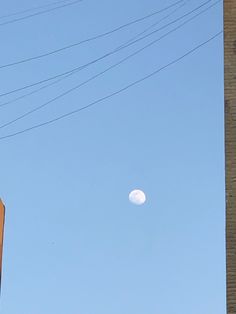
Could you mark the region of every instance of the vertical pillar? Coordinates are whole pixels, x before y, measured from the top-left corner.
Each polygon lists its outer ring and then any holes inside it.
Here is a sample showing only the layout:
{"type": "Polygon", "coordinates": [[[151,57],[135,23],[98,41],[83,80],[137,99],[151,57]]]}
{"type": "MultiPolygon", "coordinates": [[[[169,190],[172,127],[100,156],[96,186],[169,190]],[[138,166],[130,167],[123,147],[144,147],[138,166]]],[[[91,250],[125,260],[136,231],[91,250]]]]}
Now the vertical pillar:
{"type": "Polygon", "coordinates": [[[227,314],[236,314],[236,0],[224,0],[224,65],[225,103],[225,159],[226,181],[226,257],[227,279],[227,314]]]}

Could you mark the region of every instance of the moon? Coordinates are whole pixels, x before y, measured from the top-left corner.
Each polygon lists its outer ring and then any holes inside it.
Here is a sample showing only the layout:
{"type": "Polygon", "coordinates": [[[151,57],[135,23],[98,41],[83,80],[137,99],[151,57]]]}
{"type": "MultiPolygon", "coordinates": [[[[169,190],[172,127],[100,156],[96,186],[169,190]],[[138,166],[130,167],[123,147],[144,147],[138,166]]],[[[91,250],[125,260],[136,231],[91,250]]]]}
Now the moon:
{"type": "Polygon", "coordinates": [[[129,195],[129,201],[134,204],[137,205],[141,205],[145,203],[146,199],[145,193],[142,190],[136,189],[132,191],[131,191],[129,195]]]}

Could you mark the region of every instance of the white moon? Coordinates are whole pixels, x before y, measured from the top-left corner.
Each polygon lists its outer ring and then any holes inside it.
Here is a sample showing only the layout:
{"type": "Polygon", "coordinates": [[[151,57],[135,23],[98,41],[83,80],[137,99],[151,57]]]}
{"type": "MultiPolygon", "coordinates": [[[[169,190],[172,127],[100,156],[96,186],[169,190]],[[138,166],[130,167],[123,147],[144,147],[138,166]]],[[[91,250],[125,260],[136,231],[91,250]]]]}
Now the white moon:
{"type": "Polygon", "coordinates": [[[138,189],[131,191],[129,195],[129,198],[130,202],[136,205],[141,205],[145,203],[146,199],[145,193],[141,190],[136,190],[138,189]]]}

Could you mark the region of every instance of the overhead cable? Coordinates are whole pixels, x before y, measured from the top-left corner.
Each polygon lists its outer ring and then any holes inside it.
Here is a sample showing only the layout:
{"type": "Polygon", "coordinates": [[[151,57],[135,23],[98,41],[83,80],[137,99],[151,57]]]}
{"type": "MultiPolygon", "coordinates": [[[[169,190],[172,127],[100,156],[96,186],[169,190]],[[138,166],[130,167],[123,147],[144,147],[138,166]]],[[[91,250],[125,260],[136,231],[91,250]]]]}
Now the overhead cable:
{"type": "Polygon", "coordinates": [[[73,87],[53,98],[45,103],[42,104],[24,113],[0,126],[0,129],[4,128],[32,114],[37,111],[38,111],[52,103],[58,100],[76,90],[90,82],[100,76],[123,63],[128,60],[132,58],[136,55],[145,50],[169,35],[182,27],[206,11],[206,9],[200,12],[187,20],[173,29],[168,32],[157,39],[151,42],[140,49],[139,49],[133,53],[127,56],[118,62],[110,66],[106,69],[93,76],[79,84],[73,87]]]}
{"type": "Polygon", "coordinates": [[[18,15],[21,15],[25,13],[38,10],[57,5],[61,3],[67,3],[72,1],[66,0],[60,0],[62,1],[51,2],[51,3],[39,6],[33,7],[23,10],[12,13],[11,13],[4,15],[0,16],[0,19],[3,19],[18,15]]]}
{"type": "Polygon", "coordinates": [[[171,8],[183,2],[185,0],[178,0],[178,1],[164,8],[157,11],[151,13],[142,17],[129,22],[119,26],[118,27],[106,32],[97,35],[66,46],[64,46],[60,48],[35,56],[19,60],[11,63],[5,64],[0,66],[0,69],[13,66],[20,64],[38,59],[52,55],[71,48],[94,40],[107,36],[134,24],[150,18],[171,8]]]}
{"type": "Polygon", "coordinates": [[[56,7],[45,10],[38,12],[32,13],[32,14],[17,18],[8,21],[2,22],[0,23],[0,27],[3,26],[14,23],[24,20],[40,15],[47,13],[63,8],[76,4],[83,1],[84,0],[77,0],[72,2],[64,4],[65,5],[56,6],[56,7]]]}
{"type": "MultiPolygon", "coordinates": [[[[145,39],[154,34],[181,20],[195,12],[213,0],[208,0],[199,6],[176,19],[151,32],[129,43],[120,46],[98,58],[91,61],[86,64],[74,68],[68,71],[59,74],[48,78],[43,80],[38,81],[10,91],[0,94],[0,97],[6,96],[19,91],[38,85],[68,74],[74,72],[78,70],[79,71],[101,60],[118,52],[119,51],[124,49],[144,39],[145,39]]],[[[217,0],[217,1],[207,8],[203,10],[200,14],[208,10],[212,7],[221,2],[221,0],[217,0]]]]}
{"type": "Polygon", "coordinates": [[[2,140],[16,136],[47,125],[51,124],[55,122],[66,118],[91,107],[96,105],[97,104],[109,99],[119,94],[120,94],[134,86],[139,84],[144,81],[152,77],[167,68],[179,62],[189,55],[193,53],[210,42],[223,33],[223,31],[220,31],[213,36],[207,40],[198,45],[183,55],[174,60],[162,67],[154,71],[138,80],[137,80],[114,92],[109,94],[106,96],[98,99],[85,106],[81,107],[77,109],[64,114],[50,120],[48,120],[42,123],[36,124],[28,128],[23,129],[19,131],[3,136],[0,137],[0,140],[2,140]]]}
{"type": "MultiPolygon", "coordinates": [[[[55,79],[59,77],[59,79],[28,93],[15,98],[15,99],[10,100],[1,104],[0,103],[0,108],[29,96],[38,92],[44,89],[56,84],[69,77],[75,74],[84,69],[90,65],[95,63],[101,60],[101,56],[100,57],[96,59],[91,62],[60,74],[49,78],[48,79],[39,81],[29,85],[24,86],[20,88],[10,91],[6,93],[0,94],[0,97],[8,95],[37,85],[40,85],[44,83],[55,79]]],[[[172,15],[184,5],[182,4],[170,13],[162,18],[160,19],[152,25],[147,28],[143,31],[135,35],[136,36],[129,39],[129,40],[115,48],[112,52],[121,50],[122,49],[127,47],[123,47],[130,43],[148,30],[149,30],[166,19],[172,15]]],[[[102,59],[106,57],[102,56],[102,59]]],[[[108,57],[106,53],[105,55],[107,57],[108,57]]]]}

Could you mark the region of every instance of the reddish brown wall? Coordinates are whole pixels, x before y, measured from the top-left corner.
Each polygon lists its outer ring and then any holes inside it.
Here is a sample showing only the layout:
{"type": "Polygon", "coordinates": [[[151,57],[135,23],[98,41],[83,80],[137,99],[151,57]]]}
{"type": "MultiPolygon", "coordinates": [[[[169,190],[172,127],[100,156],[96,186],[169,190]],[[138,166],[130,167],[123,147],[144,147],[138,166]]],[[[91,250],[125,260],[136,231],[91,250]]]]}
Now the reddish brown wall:
{"type": "Polygon", "coordinates": [[[227,270],[227,314],[236,314],[236,0],[224,0],[224,32],[225,66],[225,146],[226,168],[226,246],[227,254],[226,252],[227,270]]]}
{"type": "Polygon", "coordinates": [[[0,289],[1,287],[1,282],[2,266],[2,259],[3,245],[3,241],[4,225],[5,213],[5,209],[3,204],[0,198],[0,289]]]}

